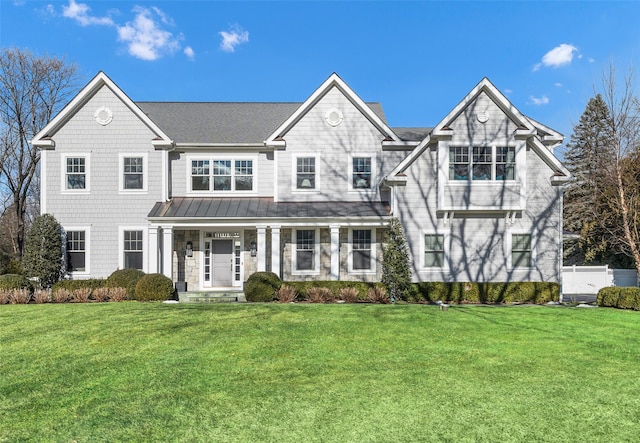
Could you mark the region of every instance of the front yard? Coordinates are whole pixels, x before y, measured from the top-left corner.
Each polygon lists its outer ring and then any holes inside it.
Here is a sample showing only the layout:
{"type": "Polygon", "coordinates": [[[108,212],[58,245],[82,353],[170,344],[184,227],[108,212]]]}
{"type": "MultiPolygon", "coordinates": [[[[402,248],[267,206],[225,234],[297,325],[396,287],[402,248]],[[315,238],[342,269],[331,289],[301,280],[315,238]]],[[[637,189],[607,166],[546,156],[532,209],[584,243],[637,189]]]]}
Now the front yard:
{"type": "Polygon", "coordinates": [[[19,305],[0,305],[0,442],[29,441],[71,442],[158,441],[298,442],[523,441],[637,441],[640,429],[640,313],[599,308],[452,306],[446,313],[427,305],[327,305],[299,304],[169,305],[157,303],[114,303],[19,305]]]}

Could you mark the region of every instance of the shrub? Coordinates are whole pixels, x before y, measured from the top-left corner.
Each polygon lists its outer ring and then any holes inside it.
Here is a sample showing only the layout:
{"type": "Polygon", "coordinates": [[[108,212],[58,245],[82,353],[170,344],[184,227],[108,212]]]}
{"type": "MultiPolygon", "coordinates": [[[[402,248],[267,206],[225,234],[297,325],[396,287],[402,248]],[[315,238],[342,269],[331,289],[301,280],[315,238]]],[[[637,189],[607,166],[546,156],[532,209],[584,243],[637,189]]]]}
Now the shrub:
{"type": "Polygon", "coordinates": [[[100,287],[95,289],[94,289],[91,294],[92,297],[95,301],[100,302],[104,302],[109,300],[109,296],[111,288],[100,287]]]}
{"type": "Polygon", "coordinates": [[[23,261],[22,263],[25,274],[29,277],[35,278],[41,288],[50,288],[53,284],[59,280],[62,274],[62,229],[60,225],[53,215],[49,214],[43,214],[35,218],[35,219],[27,234],[25,241],[23,261]]]}
{"type": "Polygon", "coordinates": [[[10,291],[9,302],[12,304],[25,304],[29,303],[31,296],[31,292],[27,289],[13,289],[10,291]]]}
{"type": "Polygon", "coordinates": [[[307,293],[307,300],[312,303],[328,303],[333,301],[334,297],[330,289],[323,287],[312,287],[307,293]]]}
{"type": "Polygon", "coordinates": [[[384,287],[381,287],[373,287],[369,289],[368,294],[368,298],[370,302],[375,303],[390,303],[390,297],[384,287]]]}
{"type": "Polygon", "coordinates": [[[42,289],[34,291],[33,298],[33,302],[37,304],[48,303],[52,302],[51,292],[50,290],[42,289]]]}
{"type": "Polygon", "coordinates": [[[245,285],[245,296],[247,301],[252,302],[271,302],[276,298],[278,290],[281,288],[282,282],[276,274],[272,272],[256,272],[249,277],[245,285]]]}
{"type": "Polygon", "coordinates": [[[394,300],[403,299],[407,299],[409,295],[409,289],[411,285],[411,280],[410,257],[403,227],[399,219],[393,217],[387,230],[387,241],[383,248],[382,279],[382,283],[386,286],[394,300]]]}
{"type": "Polygon", "coordinates": [[[286,284],[293,287],[298,292],[300,300],[308,298],[308,292],[311,288],[318,287],[327,288],[334,294],[339,294],[343,288],[355,288],[357,291],[359,300],[367,300],[367,294],[370,287],[378,286],[381,284],[379,283],[352,281],[330,281],[285,281],[286,284]]]}
{"type": "Polygon", "coordinates": [[[120,287],[125,288],[128,299],[136,299],[136,286],[140,279],[145,275],[144,272],[136,269],[124,269],[115,271],[106,279],[105,286],[108,287],[120,287]]]}
{"type": "Polygon", "coordinates": [[[27,289],[32,290],[32,285],[30,281],[22,275],[14,274],[5,274],[0,276],[0,289],[27,289]]]}
{"type": "Polygon", "coordinates": [[[634,287],[606,287],[600,289],[597,295],[597,305],[605,307],[613,307],[623,309],[629,309],[640,310],[640,288],[634,287]]]}
{"type": "Polygon", "coordinates": [[[441,301],[452,303],[542,303],[559,300],[560,288],[559,284],[546,282],[526,282],[492,283],[450,282],[424,282],[414,284],[410,301],[425,301],[430,302],[441,301]]]}
{"type": "Polygon", "coordinates": [[[359,298],[359,294],[357,289],[353,287],[348,287],[344,288],[341,288],[339,292],[339,297],[344,301],[347,303],[354,303],[358,302],[359,298]]]}
{"type": "Polygon", "coordinates": [[[12,290],[6,289],[0,289],[0,305],[9,303],[10,297],[10,291],[12,290]]]}
{"type": "Polygon", "coordinates": [[[108,297],[110,301],[117,302],[121,302],[125,300],[126,300],[127,296],[126,289],[121,287],[114,287],[112,288],[105,288],[109,290],[108,295],[108,297]]]}
{"type": "Polygon", "coordinates": [[[77,289],[87,288],[92,290],[92,291],[98,288],[104,287],[106,283],[106,279],[85,279],[83,280],[61,280],[56,283],[52,286],[52,292],[56,292],[60,289],[66,289],[72,292],[77,289]]]}
{"type": "Polygon", "coordinates": [[[283,303],[291,303],[296,301],[298,295],[295,289],[288,285],[283,284],[277,291],[277,296],[278,302],[283,303]]]}
{"type": "Polygon", "coordinates": [[[88,288],[79,288],[72,291],[71,292],[71,296],[70,301],[76,303],[85,303],[89,301],[92,289],[88,288]]]}
{"type": "Polygon", "coordinates": [[[71,299],[71,291],[63,288],[61,289],[56,290],[58,291],[52,291],[52,298],[55,303],[65,303],[71,299]]]}
{"type": "Polygon", "coordinates": [[[135,299],[139,301],[161,301],[174,298],[175,289],[172,280],[168,277],[162,274],[156,273],[144,275],[138,282],[135,289],[135,299]]]}

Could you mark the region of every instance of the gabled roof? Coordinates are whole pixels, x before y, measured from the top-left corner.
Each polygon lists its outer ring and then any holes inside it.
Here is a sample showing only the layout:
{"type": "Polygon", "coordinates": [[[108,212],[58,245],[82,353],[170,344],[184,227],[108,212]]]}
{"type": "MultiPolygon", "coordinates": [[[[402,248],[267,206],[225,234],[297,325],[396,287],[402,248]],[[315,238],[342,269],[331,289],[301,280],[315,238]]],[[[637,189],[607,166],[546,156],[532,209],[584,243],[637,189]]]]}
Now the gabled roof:
{"type": "MultiPolygon", "coordinates": [[[[256,145],[263,146],[265,141],[273,132],[278,127],[301,107],[302,102],[135,102],[149,118],[155,122],[179,145],[256,145]]],[[[366,103],[369,107],[381,121],[386,121],[380,103],[366,103]]]]}
{"type": "Polygon", "coordinates": [[[532,146],[537,153],[548,166],[556,173],[554,182],[560,182],[568,180],[571,176],[569,172],[545,145],[540,137],[547,135],[551,138],[562,140],[563,135],[525,116],[485,77],[465,96],[455,108],[448,113],[402,162],[388,174],[386,179],[388,182],[403,181],[402,177],[407,168],[425,151],[429,144],[435,141],[440,137],[446,137],[450,135],[449,127],[453,122],[466,108],[472,104],[481,93],[486,93],[490,98],[517,126],[516,135],[533,141],[532,146]]]}
{"type": "Polygon", "coordinates": [[[333,73],[294,113],[271,134],[266,140],[266,145],[280,145],[283,143],[282,139],[291,128],[317,103],[334,87],[338,88],[344,95],[388,140],[396,142],[401,142],[401,140],[375,112],[364,102],[356,94],[336,73],[333,73]]]}
{"type": "Polygon", "coordinates": [[[38,134],[32,139],[31,143],[35,146],[43,148],[55,148],[52,138],[61,127],[85,104],[103,87],[107,86],[155,135],[152,143],[157,146],[169,146],[173,143],[170,138],[150,119],[141,110],[104,72],[100,71],[38,134]]]}

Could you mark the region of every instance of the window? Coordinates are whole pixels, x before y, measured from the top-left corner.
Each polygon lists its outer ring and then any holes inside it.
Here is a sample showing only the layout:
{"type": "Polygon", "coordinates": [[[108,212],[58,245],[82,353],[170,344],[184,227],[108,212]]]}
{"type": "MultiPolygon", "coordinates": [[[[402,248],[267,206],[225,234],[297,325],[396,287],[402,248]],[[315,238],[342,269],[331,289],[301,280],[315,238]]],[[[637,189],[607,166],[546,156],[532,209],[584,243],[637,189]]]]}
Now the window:
{"type": "Polygon", "coordinates": [[[511,250],[512,264],[513,267],[532,267],[532,261],[531,234],[512,234],[512,246],[511,250]]]}
{"type": "Polygon", "coordinates": [[[445,256],[444,249],[444,235],[440,234],[426,234],[424,238],[424,267],[437,267],[439,268],[444,267],[444,260],[445,256]]]}
{"type": "Polygon", "coordinates": [[[315,230],[296,230],[296,264],[295,269],[298,271],[316,270],[315,243],[315,230]]]}
{"type": "Polygon", "coordinates": [[[352,266],[353,270],[371,270],[372,266],[372,239],[371,230],[358,230],[354,229],[352,232],[352,266]]]}
{"type": "Polygon", "coordinates": [[[352,173],[352,184],[354,189],[371,189],[371,184],[372,168],[371,157],[353,157],[352,173]]]}
{"type": "Polygon", "coordinates": [[[123,157],[123,190],[144,190],[143,169],[143,157],[123,157]]]}
{"type": "Polygon", "coordinates": [[[218,191],[222,192],[237,191],[253,191],[254,161],[249,159],[245,160],[221,159],[200,159],[196,160],[191,160],[191,191],[218,191]],[[213,182],[213,190],[211,187],[213,182]]]}
{"type": "Polygon", "coordinates": [[[66,236],[67,271],[71,272],[82,272],[86,271],[86,254],[85,231],[67,231],[66,236]]]}
{"type": "Polygon", "coordinates": [[[486,181],[493,180],[498,181],[511,180],[515,180],[515,147],[494,147],[483,146],[463,147],[457,146],[449,148],[449,180],[455,180],[466,181],[470,179],[474,181],[486,181]]]}
{"type": "Polygon", "coordinates": [[[86,181],[87,172],[86,157],[66,157],[66,173],[65,190],[83,190],[87,189],[87,179],[86,181]]]}
{"type": "Polygon", "coordinates": [[[143,231],[134,230],[130,231],[126,229],[123,233],[124,245],[124,256],[123,267],[126,269],[143,269],[143,231]]]}
{"type": "Polygon", "coordinates": [[[296,159],[297,160],[296,167],[296,188],[302,190],[312,190],[316,188],[315,171],[316,173],[316,161],[315,157],[301,157],[296,159]]]}

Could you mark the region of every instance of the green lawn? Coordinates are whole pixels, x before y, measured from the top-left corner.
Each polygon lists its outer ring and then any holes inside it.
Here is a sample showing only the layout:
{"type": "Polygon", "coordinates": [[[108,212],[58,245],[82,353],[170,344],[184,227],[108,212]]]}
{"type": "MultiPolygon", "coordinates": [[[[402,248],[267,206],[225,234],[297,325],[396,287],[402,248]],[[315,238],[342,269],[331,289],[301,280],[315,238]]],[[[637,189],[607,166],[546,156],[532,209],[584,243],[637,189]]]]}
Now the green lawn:
{"type": "Polygon", "coordinates": [[[124,441],[241,442],[345,442],[474,441],[500,442],[567,441],[583,442],[640,441],[640,313],[600,308],[452,306],[447,313],[425,305],[280,305],[276,304],[190,305],[127,302],[94,304],[0,305],[0,441],[105,442],[124,441]]]}

